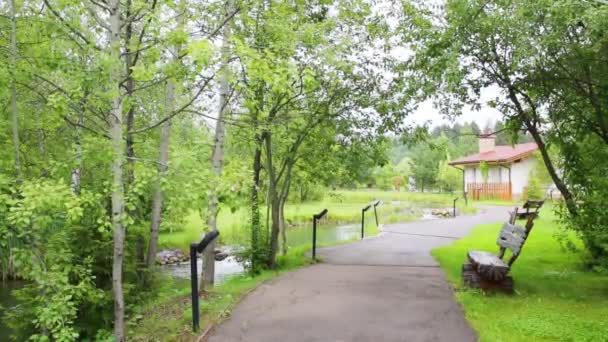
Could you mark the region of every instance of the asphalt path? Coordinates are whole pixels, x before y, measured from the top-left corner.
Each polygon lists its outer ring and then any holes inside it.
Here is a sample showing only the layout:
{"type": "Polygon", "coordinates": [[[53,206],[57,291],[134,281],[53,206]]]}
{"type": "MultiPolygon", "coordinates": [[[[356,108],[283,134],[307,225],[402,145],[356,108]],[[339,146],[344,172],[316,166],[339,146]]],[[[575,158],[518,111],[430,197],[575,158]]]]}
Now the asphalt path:
{"type": "Polygon", "coordinates": [[[455,302],[452,290],[438,264],[430,254],[431,250],[466,236],[471,228],[479,224],[500,222],[508,219],[508,207],[485,207],[477,214],[453,218],[384,225],[381,235],[346,245],[319,249],[316,253],[324,262],[289,273],[262,285],[251,293],[234,309],[229,319],[214,329],[208,341],[216,342],[249,341],[253,342],[318,341],[328,342],[407,341],[476,341],[477,337],[464,318],[461,307],[455,302]]]}

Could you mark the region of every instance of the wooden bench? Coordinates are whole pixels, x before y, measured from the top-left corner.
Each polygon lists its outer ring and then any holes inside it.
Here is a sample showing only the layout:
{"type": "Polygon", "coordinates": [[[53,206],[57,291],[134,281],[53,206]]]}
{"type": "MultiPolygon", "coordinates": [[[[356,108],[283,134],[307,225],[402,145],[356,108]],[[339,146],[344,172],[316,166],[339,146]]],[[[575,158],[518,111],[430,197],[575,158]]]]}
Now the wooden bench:
{"type": "Polygon", "coordinates": [[[520,254],[524,244],[533,226],[535,216],[529,215],[525,227],[517,226],[515,223],[517,215],[517,208],[511,214],[510,221],[504,224],[499,234],[496,245],[500,246],[499,253],[495,254],[484,251],[469,251],[467,255],[468,260],[463,266],[462,271],[462,275],[465,286],[472,288],[478,288],[486,291],[495,290],[513,294],[514,288],[513,278],[507,275],[512,266],[520,254]],[[505,257],[507,250],[511,250],[511,256],[506,262],[505,257]]]}
{"type": "Polygon", "coordinates": [[[544,204],[544,200],[534,200],[530,199],[525,202],[523,206],[523,209],[525,209],[525,212],[518,212],[517,214],[517,218],[520,219],[528,219],[528,217],[533,216],[534,219],[538,217],[539,213],[539,211],[543,205],[544,204]]]}

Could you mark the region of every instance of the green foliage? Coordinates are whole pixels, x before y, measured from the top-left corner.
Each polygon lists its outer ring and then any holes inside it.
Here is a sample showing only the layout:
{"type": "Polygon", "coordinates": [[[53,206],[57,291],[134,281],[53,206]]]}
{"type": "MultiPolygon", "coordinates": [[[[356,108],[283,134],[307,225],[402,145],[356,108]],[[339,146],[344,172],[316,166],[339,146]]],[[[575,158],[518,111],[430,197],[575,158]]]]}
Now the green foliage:
{"type": "Polygon", "coordinates": [[[524,199],[540,199],[544,198],[544,187],[541,186],[541,183],[537,174],[534,170],[531,170],[528,179],[528,183],[525,189],[524,195],[524,199]]]}
{"type": "MultiPolygon", "coordinates": [[[[590,341],[601,340],[608,332],[608,327],[604,318],[608,313],[606,305],[606,286],[608,278],[605,274],[588,273],[581,261],[584,253],[573,254],[563,250],[554,235],[559,232],[559,224],[552,213],[552,208],[545,206],[541,213],[521,254],[510,273],[515,280],[516,296],[488,295],[475,291],[457,291],[456,299],[463,305],[466,317],[478,334],[480,341],[504,341],[557,340],[590,341]]],[[[497,248],[495,242],[500,226],[499,224],[477,226],[469,236],[450,245],[436,249],[432,253],[438,260],[453,286],[460,290],[462,286],[461,273],[463,258],[467,251],[472,249],[496,252],[497,248]]],[[[570,233],[577,246],[581,246],[582,242],[570,233]]]]}
{"type": "Polygon", "coordinates": [[[483,161],[479,163],[479,167],[480,171],[484,183],[487,183],[489,175],[489,166],[487,162],[483,161]]]}
{"type": "Polygon", "coordinates": [[[462,181],[463,183],[462,171],[450,166],[446,160],[441,162],[439,167],[438,182],[439,187],[444,191],[452,192],[457,191],[462,191],[463,187],[462,181]]]}
{"type": "Polygon", "coordinates": [[[111,238],[110,225],[99,202],[101,195],[83,191],[77,198],[63,182],[43,181],[27,182],[10,188],[11,193],[3,193],[0,206],[7,209],[6,220],[0,226],[1,240],[9,243],[8,263],[13,265],[12,276],[26,280],[29,284],[17,294],[21,303],[20,309],[9,314],[8,319],[12,326],[16,328],[21,337],[44,341],[49,338],[60,341],[68,341],[94,335],[96,331],[87,331],[85,327],[76,323],[92,322],[96,319],[109,319],[103,312],[84,317],[77,314],[82,310],[91,311],[108,305],[104,291],[109,289],[110,283],[106,273],[96,267],[105,263],[107,253],[111,252],[111,238]]]}
{"type": "MultiPolygon", "coordinates": [[[[600,199],[608,196],[599,174],[606,174],[608,164],[604,157],[608,142],[608,127],[605,119],[608,115],[606,54],[602,52],[606,42],[608,4],[602,1],[533,1],[517,0],[513,1],[449,0],[445,7],[445,21],[438,21],[432,5],[420,3],[406,7],[400,26],[402,38],[412,50],[414,56],[407,61],[408,86],[416,95],[416,101],[434,98],[443,112],[450,115],[458,115],[466,104],[479,109],[483,103],[503,112],[505,132],[512,142],[523,131],[535,141],[544,154],[542,160],[564,200],[562,222],[580,234],[590,254],[592,263],[601,268],[608,266],[607,221],[599,206],[600,199]],[[482,96],[483,91],[490,85],[500,88],[496,96],[488,102],[482,96]]],[[[539,171],[533,178],[532,188],[545,181],[543,174],[539,171]]]]}

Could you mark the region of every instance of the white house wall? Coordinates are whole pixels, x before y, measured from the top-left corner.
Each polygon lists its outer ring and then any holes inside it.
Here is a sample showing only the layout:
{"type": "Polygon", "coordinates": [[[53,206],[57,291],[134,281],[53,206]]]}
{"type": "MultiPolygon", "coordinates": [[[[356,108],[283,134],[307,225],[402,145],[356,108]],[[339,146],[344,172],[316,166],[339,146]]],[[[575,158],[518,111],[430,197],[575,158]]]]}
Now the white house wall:
{"type": "Polygon", "coordinates": [[[536,162],[534,158],[527,158],[518,163],[511,164],[512,182],[512,191],[513,195],[520,195],[524,193],[524,188],[527,186],[530,172],[534,167],[536,162]]]}
{"type": "MultiPolygon", "coordinates": [[[[508,171],[506,168],[500,167],[496,165],[490,165],[488,169],[488,176],[487,183],[508,183],[508,171]]],[[[478,164],[473,166],[465,166],[465,187],[472,183],[484,183],[483,177],[480,170],[478,164]]]]}

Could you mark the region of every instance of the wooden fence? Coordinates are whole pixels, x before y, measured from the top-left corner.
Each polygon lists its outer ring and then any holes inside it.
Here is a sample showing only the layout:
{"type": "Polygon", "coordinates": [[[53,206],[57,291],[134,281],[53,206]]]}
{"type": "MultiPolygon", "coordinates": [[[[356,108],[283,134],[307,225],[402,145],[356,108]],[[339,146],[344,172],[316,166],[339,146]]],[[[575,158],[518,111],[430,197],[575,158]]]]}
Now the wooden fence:
{"type": "Polygon", "coordinates": [[[467,190],[469,198],[476,200],[486,200],[491,199],[508,200],[512,200],[512,192],[511,183],[467,183],[467,190]]]}

